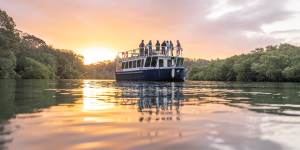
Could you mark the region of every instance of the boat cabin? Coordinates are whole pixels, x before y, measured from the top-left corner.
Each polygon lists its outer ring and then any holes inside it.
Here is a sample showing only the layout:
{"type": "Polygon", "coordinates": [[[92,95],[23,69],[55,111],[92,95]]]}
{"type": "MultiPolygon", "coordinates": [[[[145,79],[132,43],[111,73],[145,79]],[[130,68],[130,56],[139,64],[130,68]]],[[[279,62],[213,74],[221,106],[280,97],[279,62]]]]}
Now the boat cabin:
{"type": "Polygon", "coordinates": [[[135,70],[144,69],[157,68],[155,69],[162,68],[168,68],[179,67],[183,67],[183,64],[184,58],[180,57],[158,56],[146,56],[148,57],[143,57],[130,59],[124,60],[121,61],[121,66],[119,66],[119,71],[130,71],[135,70]]]}

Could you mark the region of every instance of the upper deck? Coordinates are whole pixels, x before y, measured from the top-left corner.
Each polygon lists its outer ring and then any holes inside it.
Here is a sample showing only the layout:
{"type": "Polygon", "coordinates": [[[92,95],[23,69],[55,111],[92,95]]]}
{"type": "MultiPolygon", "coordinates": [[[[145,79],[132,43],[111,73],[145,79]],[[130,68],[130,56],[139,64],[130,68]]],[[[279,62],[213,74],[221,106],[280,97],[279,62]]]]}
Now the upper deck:
{"type": "Polygon", "coordinates": [[[148,50],[144,49],[134,49],[132,50],[119,53],[118,62],[116,66],[116,71],[133,71],[137,70],[154,69],[160,69],[175,68],[183,68],[183,63],[184,59],[182,57],[182,50],[162,50],[152,49],[148,50]]]}
{"type": "Polygon", "coordinates": [[[182,57],[182,49],[178,49],[176,50],[168,49],[165,47],[149,47],[147,48],[139,48],[126,51],[120,52],[119,51],[118,58],[122,61],[124,61],[138,58],[151,56],[170,57],[182,57]]]}

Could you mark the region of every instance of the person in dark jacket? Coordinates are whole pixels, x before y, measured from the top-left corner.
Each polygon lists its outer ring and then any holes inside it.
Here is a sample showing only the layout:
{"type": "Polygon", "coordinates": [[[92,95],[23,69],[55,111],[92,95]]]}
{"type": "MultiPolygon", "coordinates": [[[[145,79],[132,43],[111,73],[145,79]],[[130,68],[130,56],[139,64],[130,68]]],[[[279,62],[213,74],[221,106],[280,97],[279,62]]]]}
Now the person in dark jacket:
{"type": "Polygon", "coordinates": [[[139,50],[140,56],[144,56],[145,46],[144,41],[143,39],[139,46],[139,50]]]}
{"type": "Polygon", "coordinates": [[[171,40],[170,42],[170,46],[171,56],[174,56],[173,50],[174,52],[174,46],[171,40]]]}
{"type": "Polygon", "coordinates": [[[177,56],[180,56],[182,53],[182,48],[180,43],[178,39],[177,41],[177,45],[176,46],[177,52],[177,56]]]}
{"type": "Polygon", "coordinates": [[[162,54],[165,55],[166,53],[166,41],[163,41],[163,43],[161,45],[162,50],[162,54]]]}
{"type": "Polygon", "coordinates": [[[160,45],[161,47],[159,40],[157,40],[155,47],[156,45],[156,52],[158,52],[159,54],[160,50],[160,45]]]}

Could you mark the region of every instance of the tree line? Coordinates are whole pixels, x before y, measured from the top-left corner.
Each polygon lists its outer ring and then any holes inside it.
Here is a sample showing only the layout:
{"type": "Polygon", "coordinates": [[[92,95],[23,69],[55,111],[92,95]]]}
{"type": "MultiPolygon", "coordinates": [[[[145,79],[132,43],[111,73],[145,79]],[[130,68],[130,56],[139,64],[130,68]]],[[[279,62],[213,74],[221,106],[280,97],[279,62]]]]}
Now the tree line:
{"type": "Polygon", "coordinates": [[[56,49],[48,45],[42,40],[32,35],[28,34],[16,29],[15,23],[11,17],[7,15],[5,11],[0,10],[0,78],[9,79],[9,78],[14,79],[22,78],[25,79],[53,79],[62,78],[64,79],[81,78],[84,72],[83,57],[77,54],[70,50],[66,50],[56,49]]]}
{"type": "Polygon", "coordinates": [[[281,82],[285,81],[298,82],[300,81],[300,47],[295,46],[288,44],[281,44],[278,46],[268,46],[264,48],[257,48],[248,54],[244,54],[235,56],[225,59],[219,59],[210,61],[207,65],[203,65],[195,66],[190,69],[188,77],[192,80],[198,80],[221,81],[259,81],[281,82]]]}
{"type": "Polygon", "coordinates": [[[115,77],[115,71],[116,65],[115,61],[101,61],[103,62],[93,63],[95,64],[86,65],[85,68],[84,78],[87,79],[114,79],[115,77]]]}

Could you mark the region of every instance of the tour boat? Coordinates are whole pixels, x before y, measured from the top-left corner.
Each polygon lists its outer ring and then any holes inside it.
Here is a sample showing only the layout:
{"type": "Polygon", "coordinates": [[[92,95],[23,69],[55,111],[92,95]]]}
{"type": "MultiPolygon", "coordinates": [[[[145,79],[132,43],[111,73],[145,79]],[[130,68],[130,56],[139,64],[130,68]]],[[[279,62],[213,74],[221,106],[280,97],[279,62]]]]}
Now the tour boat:
{"type": "Polygon", "coordinates": [[[140,49],[136,49],[132,50],[119,53],[117,60],[115,75],[117,81],[167,81],[184,82],[186,74],[186,70],[183,65],[184,59],[182,56],[182,51],[177,51],[177,55],[173,55],[173,51],[164,52],[155,50],[147,52],[149,54],[142,53],[136,51],[140,51],[140,49]]]}

